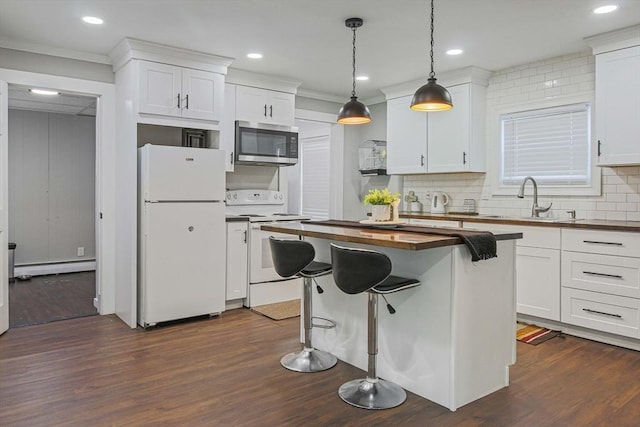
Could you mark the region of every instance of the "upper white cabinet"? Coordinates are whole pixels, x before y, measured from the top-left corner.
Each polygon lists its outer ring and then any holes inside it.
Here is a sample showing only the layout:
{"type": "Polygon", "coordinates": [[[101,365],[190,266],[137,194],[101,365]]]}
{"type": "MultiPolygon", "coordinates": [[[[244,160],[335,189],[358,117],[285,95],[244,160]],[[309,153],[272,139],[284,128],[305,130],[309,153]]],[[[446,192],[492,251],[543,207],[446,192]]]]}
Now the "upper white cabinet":
{"type": "Polygon", "coordinates": [[[220,132],[220,149],[226,151],[225,164],[225,168],[226,172],[233,172],[235,163],[235,125],[236,85],[226,83],[225,86],[224,109],[224,117],[221,123],[220,132]]]}
{"type": "Polygon", "coordinates": [[[295,101],[295,95],[292,93],[288,93],[253,87],[238,85],[236,88],[236,120],[273,124],[277,125],[294,126],[295,101]]]}
{"type": "Polygon", "coordinates": [[[116,76],[116,91],[119,120],[128,122],[122,128],[127,128],[136,123],[213,130],[218,130],[224,113],[224,89],[225,75],[231,59],[133,39],[124,39],[110,54],[116,76]]]}
{"type": "Polygon", "coordinates": [[[454,103],[454,109],[442,112],[428,113],[428,127],[427,146],[428,172],[485,172],[485,134],[486,112],[486,87],[470,83],[466,83],[448,87],[454,103]]]}
{"type": "Polygon", "coordinates": [[[182,117],[204,120],[219,121],[223,113],[224,96],[222,92],[224,88],[224,76],[220,74],[199,70],[146,61],[139,61],[139,112],[143,113],[182,117]]]}
{"type": "Polygon", "coordinates": [[[411,110],[409,106],[413,95],[387,100],[387,174],[411,174],[427,172],[427,114],[411,110]]]}
{"type": "Polygon", "coordinates": [[[612,32],[591,37],[585,40],[592,46],[595,56],[595,84],[596,142],[598,146],[598,166],[635,165],[640,164],[640,25],[612,32]]]}
{"type": "Polygon", "coordinates": [[[457,172],[485,172],[485,158],[486,88],[490,72],[473,67],[449,73],[442,81],[452,95],[453,109],[448,111],[428,113],[413,111],[410,107],[413,91],[422,84],[418,82],[407,83],[383,90],[387,98],[387,170],[389,174],[440,173],[457,172]]]}

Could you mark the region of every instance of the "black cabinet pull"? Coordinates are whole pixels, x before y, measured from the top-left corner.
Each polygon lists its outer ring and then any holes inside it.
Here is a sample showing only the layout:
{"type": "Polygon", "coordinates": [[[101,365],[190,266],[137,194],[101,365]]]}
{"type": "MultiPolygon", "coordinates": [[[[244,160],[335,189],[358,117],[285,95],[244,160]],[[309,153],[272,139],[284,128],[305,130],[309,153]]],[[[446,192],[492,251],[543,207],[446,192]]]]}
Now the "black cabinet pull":
{"type": "Polygon", "coordinates": [[[180,109],[181,107],[181,100],[180,93],[178,93],[177,96],[177,108],[180,109]]]}
{"type": "Polygon", "coordinates": [[[244,237],[243,236],[244,243],[247,243],[247,232],[246,229],[243,233],[244,237]]]}
{"type": "Polygon", "coordinates": [[[597,156],[599,157],[601,154],[601,141],[599,140],[596,142],[598,143],[597,148],[597,156]]]}
{"type": "Polygon", "coordinates": [[[421,155],[421,166],[424,166],[425,156],[423,155],[421,155]]]}
{"type": "Polygon", "coordinates": [[[264,117],[267,117],[267,104],[265,104],[264,107],[264,117]]]}
{"type": "Polygon", "coordinates": [[[272,117],[273,117],[273,107],[271,104],[269,107],[269,116],[272,117]]]}
{"type": "Polygon", "coordinates": [[[189,96],[187,93],[186,98],[186,102],[185,109],[189,109],[189,96]]]}
{"type": "Polygon", "coordinates": [[[622,316],[617,314],[613,314],[599,311],[586,308],[583,308],[582,310],[589,313],[599,314],[608,316],[616,318],[622,319],[622,316]]]}
{"type": "Polygon", "coordinates": [[[622,276],[620,275],[615,275],[602,273],[586,271],[583,271],[583,274],[591,275],[596,276],[605,277],[609,277],[613,278],[622,279],[622,276]]]}
{"type": "Polygon", "coordinates": [[[466,152],[463,152],[463,164],[466,164],[467,160],[466,162],[466,152]]]}
{"type": "Polygon", "coordinates": [[[591,244],[614,245],[612,246],[623,246],[623,244],[618,242],[609,242],[597,241],[587,240],[583,240],[584,243],[591,244]]]}
{"type": "Polygon", "coordinates": [[[234,161],[234,154],[232,151],[230,154],[230,164],[233,165],[234,161]]]}

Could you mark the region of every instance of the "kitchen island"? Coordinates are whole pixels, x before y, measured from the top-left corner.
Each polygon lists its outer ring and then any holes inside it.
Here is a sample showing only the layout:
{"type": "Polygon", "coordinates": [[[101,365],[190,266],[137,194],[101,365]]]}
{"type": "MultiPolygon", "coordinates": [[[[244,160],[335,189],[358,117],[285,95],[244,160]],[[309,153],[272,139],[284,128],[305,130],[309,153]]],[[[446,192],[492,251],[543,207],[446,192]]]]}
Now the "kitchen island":
{"type": "MultiPolygon", "coordinates": [[[[393,274],[420,279],[421,286],[386,296],[397,312],[392,315],[382,306],[379,311],[378,354],[378,372],[381,377],[397,383],[405,389],[453,410],[509,385],[509,365],[515,363],[515,240],[523,236],[519,233],[496,235],[498,257],[472,263],[470,253],[460,237],[430,234],[434,227],[412,227],[388,229],[360,226],[356,223],[341,225],[325,225],[319,223],[264,225],[262,230],[297,235],[311,242],[316,250],[316,260],[330,262],[330,243],[335,242],[340,245],[373,249],[388,254],[393,264],[393,274]]],[[[332,275],[316,278],[324,290],[323,294],[313,294],[313,315],[336,321],[336,327],[331,329],[314,328],[312,338],[314,347],[331,353],[343,361],[365,370],[367,365],[367,294],[345,295],[334,285],[332,275]]]]}

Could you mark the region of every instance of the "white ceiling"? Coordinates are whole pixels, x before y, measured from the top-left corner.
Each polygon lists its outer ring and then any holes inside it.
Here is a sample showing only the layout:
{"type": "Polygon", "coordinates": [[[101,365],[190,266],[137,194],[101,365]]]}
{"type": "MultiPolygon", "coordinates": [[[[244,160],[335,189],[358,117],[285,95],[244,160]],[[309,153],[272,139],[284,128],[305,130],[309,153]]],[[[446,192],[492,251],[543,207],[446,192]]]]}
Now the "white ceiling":
{"type": "Polygon", "coordinates": [[[18,85],[9,85],[8,98],[8,108],[13,109],[26,110],[75,115],[96,116],[96,98],[92,97],[68,93],[61,93],[55,96],[47,96],[34,94],[29,91],[29,87],[18,85]]]}
{"type": "MultiPolygon", "coordinates": [[[[344,26],[344,19],[351,17],[362,17],[365,25],[357,31],[357,74],[368,74],[371,80],[358,83],[358,96],[366,99],[380,96],[382,87],[426,77],[428,72],[428,0],[0,0],[0,46],[104,62],[108,62],[107,53],[125,36],[235,58],[231,67],[303,81],[301,91],[331,95],[347,101],[351,88],[351,31],[344,26]],[[101,26],[91,26],[80,21],[85,14],[101,17],[106,22],[101,26]],[[249,60],[245,55],[252,50],[265,54],[263,60],[249,60]]],[[[640,0],[435,0],[435,74],[472,65],[491,70],[497,70],[524,63],[588,49],[582,38],[640,23],[640,0]],[[593,15],[593,7],[612,3],[619,5],[618,11],[605,15],[593,15]],[[455,47],[464,49],[465,54],[455,57],[446,56],[443,51],[455,47]]]]}

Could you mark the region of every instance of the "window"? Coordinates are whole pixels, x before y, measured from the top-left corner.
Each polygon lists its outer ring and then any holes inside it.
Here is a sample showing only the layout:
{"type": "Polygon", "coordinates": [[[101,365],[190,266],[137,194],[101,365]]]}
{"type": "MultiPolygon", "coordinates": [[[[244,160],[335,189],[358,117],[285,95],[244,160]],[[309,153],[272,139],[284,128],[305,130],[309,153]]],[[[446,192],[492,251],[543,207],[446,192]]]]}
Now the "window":
{"type": "Polygon", "coordinates": [[[500,186],[511,186],[520,184],[526,176],[533,176],[540,186],[567,188],[592,188],[591,134],[590,103],[581,103],[557,107],[540,109],[500,115],[501,137],[500,186]]]}

